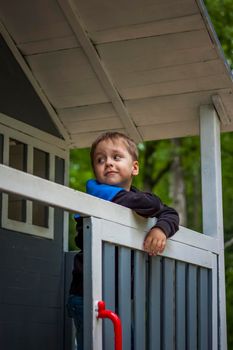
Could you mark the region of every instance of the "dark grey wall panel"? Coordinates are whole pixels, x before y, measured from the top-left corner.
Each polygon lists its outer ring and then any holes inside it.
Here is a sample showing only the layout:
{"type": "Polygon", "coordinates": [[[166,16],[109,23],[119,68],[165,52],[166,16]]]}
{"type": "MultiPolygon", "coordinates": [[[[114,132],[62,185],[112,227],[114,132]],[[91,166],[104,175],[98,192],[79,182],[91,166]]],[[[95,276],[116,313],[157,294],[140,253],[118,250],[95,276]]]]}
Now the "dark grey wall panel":
{"type": "MultiPolygon", "coordinates": [[[[0,313],[0,348],[8,350],[39,350],[43,349],[58,350],[63,350],[63,340],[64,327],[63,323],[64,307],[64,279],[63,226],[63,214],[62,210],[55,208],[55,217],[54,240],[45,239],[0,228],[0,313]]],[[[56,181],[60,183],[64,182],[64,161],[58,158],[56,160],[56,181]]]]}
{"type": "Polygon", "coordinates": [[[28,80],[3,39],[0,34],[0,108],[0,112],[21,121],[60,138],[61,136],[55,125],[51,119],[47,111],[28,80]]]}

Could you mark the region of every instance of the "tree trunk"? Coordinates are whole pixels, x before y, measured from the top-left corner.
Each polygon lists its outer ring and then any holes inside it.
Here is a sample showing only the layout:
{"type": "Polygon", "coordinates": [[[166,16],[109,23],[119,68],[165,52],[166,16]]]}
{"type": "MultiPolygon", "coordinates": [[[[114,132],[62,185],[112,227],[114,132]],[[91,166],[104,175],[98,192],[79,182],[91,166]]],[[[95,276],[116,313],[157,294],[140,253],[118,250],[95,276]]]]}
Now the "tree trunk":
{"type": "Polygon", "coordinates": [[[179,151],[181,144],[181,140],[179,139],[173,139],[171,140],[171,144],[173,151],[173,158],[171,168],[170,192],[171,197],[173,201],[173,205],[176,210],[178,211],[180,218],[180,224],[183,226],[187,226],[187,209],[186,205],[185,186],[184,178],[179,151]]]}

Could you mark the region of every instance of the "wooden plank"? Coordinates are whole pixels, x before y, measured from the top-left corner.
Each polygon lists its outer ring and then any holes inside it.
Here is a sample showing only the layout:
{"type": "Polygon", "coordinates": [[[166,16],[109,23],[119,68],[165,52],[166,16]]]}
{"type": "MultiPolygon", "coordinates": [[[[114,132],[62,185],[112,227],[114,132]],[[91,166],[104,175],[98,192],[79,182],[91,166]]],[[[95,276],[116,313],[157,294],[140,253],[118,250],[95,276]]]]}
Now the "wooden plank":
{"type": "Polygon", "coordinates": [[[200,57],[204,55],[206,59],[212,57],[212,58],[217,57],[216,53],[212,49],[212,44],[208,35],[204,30],[188,32],[145,38],[134,40],[123,41],[97,45],[98,51],[100,55],[114,79],[118,72],[125,72],[142,71],[146,68],[148,70],[169,65],[171,66],[175,64],[175,61],[182,63],[188,62],[185,56],[189,57],[188,53],[193,56],[191,62],[195,62],[195,57],[194,53],[200,57]],[[170,57],[165,57],[169,55],[170,57]]]}
{"type": "Polygon", "coordinates": [[[198,316],[199,314],[198,321],[198,349],[202,350],[211,349],[211,344],[208,343],[211,338],[210,331],[212,335],[211,328],[211,323],[209,323],[209,320],[212,319],[212,313],[210,312],[209,305],[212,302],[208,300],[210,299],[208,284],[208,270],[206,269],[200,268],[199,272],[198,295],[199,299],[198,304],[198,316]]]}
{"type": "Polygon", "coordinates": [[[101,229],[102,222],[93,218],[85,218],[83,227],[84,231],[84,280],[84,349],[88,350],[92,350],[102,349],[102,319],[97,319],[98,301],[101,301],[103,296],[102,291],[102,242],[98,239],[101,229]]]}
{"type": "Polygon", "coordinates": [[[197,348],[197,327],[198,323],[197,312],[197,269],[198,268],[193,265],[189,265],[188,267],[187,284],[187,348],[190,350],[196,350],[197,348]]]}
{"type": "MultiPolygon", "coordinates": [[[[71,148],[81,148],[90,147],[93,141],[100,135],[100,131],[97,132],[79,133],[73,135],[72,138],[71,148]]],[[[111,131],[115,131],[125,133],[125,129],[112,129],[111,131]]],[[[101,132],[109,131],[110,130],[105,129],[103,124],[103,130],[102,128],[101,132]]]]}
{"type": "Polygon", "coordinates": [[[88,133],[91,129],[93,133],[94,132],[99,131],[103,131],[103,122],[104,124],[104,130],[108,130],[124,128],[120,119],[121,118],[114,117],[116,118],[109,118],[98,120],[99,119],[95,120],[79,121],[75,122],[68,123],[70,122],[65,122],[64,124],[70,132],[71,136],[73,135],[77,135],[77,133],[81,133],[85,132],[88,133]]]}
{"type": "Polygon", "coordinates": [[[84,52],[87,57],[92,68],[99,80],[103,89],[115,108],[127,132],[136,143],[142,141],[141,136],[138,131],[133,122],[131,117],[126,109],[123,101],[121,96],[116,88],[111,76],[107,70],[105,65],[101,59],[99,54],[91,41],[83,24],[76,7],[73,2],[66,3],[68,2],[64,0],[59,0],[59,4],[61,7],[70,25],[78,39],[84,52]]]}
{"type": "MultiPolygon", "coordinates": [[[[128,100],[126,101],[126,105],[130,112],[137,126],[143,126],[162,123],[187,120],[199,118],[199,106],[205,104],[211,104],[211,98],[213,93],[221,93],[217,90],[213,91],[209,91],[193,92],[183,94],[179,94],[166,96],[160,96],[142,99],[128,100]]],[[[227,94],[229,90],[225,90],[227,94]]]]}
{"type": "MultiPolygon", "coordinates": [[[[114,312],[115,312],[116,308],[115,301],[115,292],[116,288],[115,283],[116,279],[115,272],[115,246],[110,244],[105,243],[103,246],[103,261],[102,265],[103,271],[103,299],[106,304],[106,308],[114,312]]],[[[103,346],[105,350],[110,349],[114,347],[114,332],[112,322],[109,320],[103,320],[103,346]]]]}
{"type": "Polygon", "coordinates": [[[186,294],[186,264],[178,261],[176,263],[176,293],[175,291],[176,299],[176,307],[175,305],[176,313],[176,348],[180,350],[186,350],[186,340],[187,336],[186,327],[187,322],[186,319],[186,306],[187,308],[186,299],[187,301],[186,294]]]}
{"type": "Polygon", "coordinates": [[[182,17],[170,18],[157,21],[142,22],[135,24],[131,25],[127,25],[95,31],[91,31],[89,34],[95,44],[99,44],[117,41],[127,40],[160,35],[183,32],[188,31],[199,30],[204,27],[202,18],[199,14],[195,14],[182,17]]]}
{"type": "Polygon", "coordinates": [[[156,128],[151,125],[150,125],[139,127],[140,132],[142,136],[145,141],[167,139],[177,137],[184,137],[188,136],[197,135],[199,132],[199,124],[198,120],[188,120],[190,121],[185,121],[170,123],[158,124],[157,123],[156,128]]]}
{"type": "Polygon", "coordinates": [[[119,267],[118,286],[118,290],[119,308],[118,312],[122,323],[123,339],[123,344],[122,342],[123,349],[131,349],[132,325],[132,318],[131,320],[132,310],[131,287],[132,283],[131,260],[131,250],[123,247],[119,248],[119,267]]]}
{"type": "Polygon", "coordinates": [[[37,54],[60,50],[69,49],[75,48],[80,46],[80,45],[74,35],[71,35],[67,37],[62,37],[50,39],[40,40],[42,41],[36,41],[24,43],[19,43],[17,46],[22,54],[25,56],[29,56],[37,54]]]}
{"type": "Polygon", "coordinates": [[[164,82],[157,84],[152,83],[147,85],[141,85],[133,87],[121,87],[119,84],[118,87],[120,92],[125,99],[134,99],[150,97],[155,96],[163,96],[177,94],[183,94],[193,92],[206,91],[214,89],[222,89],[231,87],[230,83],[229,78],[226,74],[216,74],[205,77],[196,77],[192,79],[184,79],[176,81],[172,81],[164,82]]]}
{"type": "Polygon", "coordinates": [[[81,17],[89,31],[101,31],[113,28],[117,28],[129,25],[136,25],[142,23],[147,23],[172,18],[180,17],[180,18],[198,13],[198,8],[195,2],[191,0],[183,0],[173,1],[169,0],[163,1],[154,1],[145,3],[139,0],[135,0],[133,4],[130,0],[121,0],[117,3],[113,1],[102,0],[97,3],[89,2],[79,2],[77,7],[81,17]]]}
{"type": "Polygon", "coordinates": [[[225,70],[224,65],[217,59],[205,62],[196,62],[188,64],[182,64],[178,66],[171,66],[162,68],[150,69],[146,69],[143,71],[124,72],[126,73],[122,75],[119,73],[117,81],[122,89],[131,89],[140,86],[160,84],[171,82],[176,82],[184,80],[193,80],[194,82],[201,78],[224,74],[225,70]]]}
{"type": "Polygon", "coordinates": [[[72,31],[65,19],[57,2],[51,1],[48,4],[42,1],[34,2],[29,2],[26,0],[22,0],[20,4],[16,3],[14,5],[14,9],[12,9],[12,4],[9,2],[2,2],[1,7],[1,16],[6,27],[10,29],[11,34],[17,44],[19,43],[34,42],[38,42],[45,39],[49,39],[72,36],[72,31]]]}
{"type": "Polygon", "coordinates": [[[118,115],[117,114],[111,103],[103,103],[101,104],[97,104],[86,106],[76,107],[72,108],[60,109],[57,110],[59,116],[63,122],[68,122],[88,120],[103,119],[108,118],[115,117],[118,115]]]}
{"type": "Polygon", "coordinates": [[[32,70],[37,77],[47,94],[50,100],[56,108],[73,107],[73,106],[107,102],[109,100],[94,72],[89,64],[85,55],[80,47],[75,49],[65,50],[43,54],[35,55],[26,57],[32,70]]]}
{"type": "Polygon", "coordinates": [[[134,335],[134,350],[146,350],[146,254],[141,252],[135,251],[134,268],[134,272],[135,270],[134,279],[134,325],[133,329],[134,335]]]}
{"type": "Polygon", "coordinates": [[[174,303],[175,297],[175,261],[170,259],[164,259],[163,264],[163,308],[162,312],[163,318],[163,335],[162,344],[164,350],[175,350],[175,341],[174,343],[175,335],[175,307],[174,303]]]}
{"type": "Polygon", "coordinates": [[[148,305],[149,319],[149,340],[148,338],[149,346],[149,350],[161,349],[161,344],[162,326],[161,315],[162,297],[161,293],[162,289],[161,282],[162,284],[162,272],[161,268],[162,258],[157,256],[150,259],[149,282],[149,301],[148,305]]]}

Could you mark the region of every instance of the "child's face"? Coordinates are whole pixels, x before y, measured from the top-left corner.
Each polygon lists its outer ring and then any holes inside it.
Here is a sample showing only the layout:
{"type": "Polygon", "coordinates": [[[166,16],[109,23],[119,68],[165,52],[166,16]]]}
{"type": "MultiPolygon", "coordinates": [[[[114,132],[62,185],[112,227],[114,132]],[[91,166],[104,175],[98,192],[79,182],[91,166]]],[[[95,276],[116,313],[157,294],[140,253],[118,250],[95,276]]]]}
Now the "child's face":
{"type": "Polygon", "coordinates": [[[101,183],[118,186],[123,188],[129,191],[132,181],[132,177],[138,174],[139,170],[138,161],[134,161],[132,157],[128,151],[126,146],[123,140],[119,139],[113,141],[109,139],[100,142],[95,149],[93,162],[94,170],[95,175],[97,180],[101,183]]]}

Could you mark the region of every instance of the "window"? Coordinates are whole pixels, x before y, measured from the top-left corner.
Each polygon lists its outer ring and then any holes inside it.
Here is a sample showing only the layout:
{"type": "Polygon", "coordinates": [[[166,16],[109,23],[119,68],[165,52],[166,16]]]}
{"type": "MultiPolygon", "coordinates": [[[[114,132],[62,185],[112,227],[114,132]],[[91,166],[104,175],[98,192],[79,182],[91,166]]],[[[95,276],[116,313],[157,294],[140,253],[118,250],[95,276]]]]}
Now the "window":
{"type": "MultiPolygon", "coordinates": [[[[26,172],[50,181],[55,181],[55,156],[66,159],[67,154],[65,150],[62,150],[53,145],[54,141],[48,143],[37,138],[41,131],[36,130],[36,137],[29,136],[21,131],[10,128],[5,125],[0,124],[3,137],[3,164],[7,165],[18,170],[26,172]]],[[[7,229],[52,239],[54,235],[54,209],[40,202],[26,199],[16,194],[7,194],[3,193],[2,198],[2,227],[7,229]]],[[[45,138],[51,136],[46,134],[45,138]]]]}
{"type": "MultiPolygon", "coordinates": [[[[26,171],[26,164],[27,154],[26,156],[27,149],[25,144],[16,140],[10,138],[9,143],[9,166],[10,166],[19,170],[26,171]]],[[[9,194],[8,197],[8,218],[12,220],[15,220],[21,222],[26,222],[26,200],[19,196],[14,194],[9,194]]]]}

